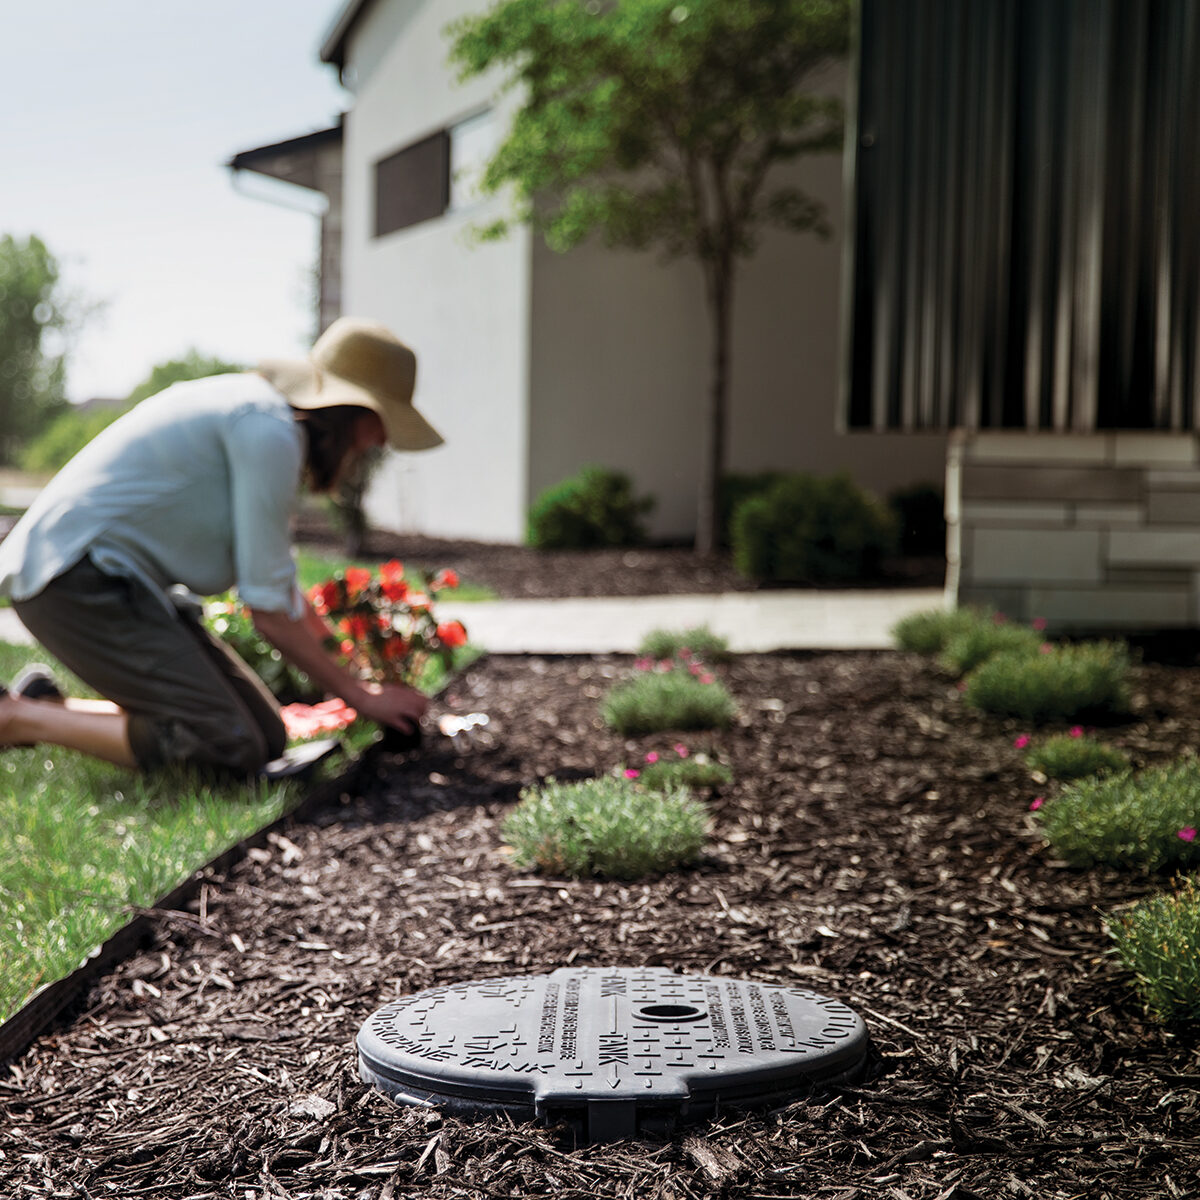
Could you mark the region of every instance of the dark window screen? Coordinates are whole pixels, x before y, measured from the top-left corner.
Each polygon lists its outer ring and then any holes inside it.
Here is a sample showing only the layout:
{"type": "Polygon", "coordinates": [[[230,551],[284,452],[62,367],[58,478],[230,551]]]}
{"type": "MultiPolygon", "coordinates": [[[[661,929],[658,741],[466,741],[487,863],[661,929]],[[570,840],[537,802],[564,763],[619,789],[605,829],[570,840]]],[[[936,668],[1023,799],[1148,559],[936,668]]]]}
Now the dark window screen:
{"type": "Polygon", "coordinates": [[[449,198],[449,137],[446,131],[439,132],[411,145],[379,161],[375,167],[375,236],[380,236],[441,215],[447,209],[449,198]]]}

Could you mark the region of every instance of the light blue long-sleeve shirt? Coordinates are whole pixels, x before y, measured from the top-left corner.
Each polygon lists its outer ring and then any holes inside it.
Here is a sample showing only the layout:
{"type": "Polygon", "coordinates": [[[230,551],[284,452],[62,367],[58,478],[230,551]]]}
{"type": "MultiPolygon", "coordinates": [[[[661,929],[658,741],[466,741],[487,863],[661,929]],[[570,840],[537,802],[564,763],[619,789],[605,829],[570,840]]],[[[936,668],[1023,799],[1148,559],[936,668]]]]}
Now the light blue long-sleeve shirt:
{"type": "Polygon", "coordinates": [[[285,398],[257,374],[234,374],[177,384],[147,399],[99,434],[49,483],[0,546],[0,591],[20,601],[34,596],[54,578],[88,554],[105,573],[139,578],[161,593],[179,584],[198,594],[211,595],[235,587],[242,601],[252,608],[300,616],[302,610],[290,541],[290,518],[298,490],[304,455],[303,435],[285,398]]]}

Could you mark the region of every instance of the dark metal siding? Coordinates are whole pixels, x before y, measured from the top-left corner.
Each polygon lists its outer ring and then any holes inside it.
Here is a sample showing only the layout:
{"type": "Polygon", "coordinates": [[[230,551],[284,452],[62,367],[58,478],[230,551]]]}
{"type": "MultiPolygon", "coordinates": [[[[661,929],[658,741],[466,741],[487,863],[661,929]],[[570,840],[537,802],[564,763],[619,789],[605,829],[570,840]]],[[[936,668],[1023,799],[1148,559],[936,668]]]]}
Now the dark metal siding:
{"type": "Polygon", "coordinates": [[[1195,429],[1200,377],[1200,8],[1199,0],[862,0],[852,198],[852,286],[847,325],[847,387],[843,419],[849,427],[884,429],[1015,428],[1087,431],[1098,428],[1195,429]]]}

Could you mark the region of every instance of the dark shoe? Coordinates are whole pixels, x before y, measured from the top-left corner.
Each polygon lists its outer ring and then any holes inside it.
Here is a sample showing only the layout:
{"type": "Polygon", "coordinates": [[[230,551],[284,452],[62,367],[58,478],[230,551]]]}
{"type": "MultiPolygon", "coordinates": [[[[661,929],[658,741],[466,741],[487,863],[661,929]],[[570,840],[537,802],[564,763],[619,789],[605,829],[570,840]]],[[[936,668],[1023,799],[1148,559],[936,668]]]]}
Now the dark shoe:
{"type": "Polygon", "coordinates": [[[12,695],[24,699],[64,703],[65,697],[55,681],[49,668],[41,664],[30,664],[16,676],[8,690],[12,695]]]}

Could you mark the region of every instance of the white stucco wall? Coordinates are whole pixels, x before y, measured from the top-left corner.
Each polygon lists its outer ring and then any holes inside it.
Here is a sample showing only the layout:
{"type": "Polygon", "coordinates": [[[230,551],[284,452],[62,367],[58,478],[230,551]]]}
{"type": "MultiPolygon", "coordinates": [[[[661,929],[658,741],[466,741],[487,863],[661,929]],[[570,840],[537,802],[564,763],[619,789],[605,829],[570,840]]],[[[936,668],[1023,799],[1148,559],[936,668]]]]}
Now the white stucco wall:
{"type": "Polygon", "coordinates": [[[368,8],[349,42],[346,65],[356,101],[346,120],[346,159],[343,312],[382,320],[418,353],[416,404],[447,440],[445,446],[418,454],[389,455],[366,500],[369,517],[378,528],[497,541],[519,541],[523,535],[526,508],[529,237],[524,230],[505,242],[473,248],[465,237],[469,224],[487,217],[488,207],[451,214],[376,238],[373,234],[374,163],[391,153],[486,106],[495,88],[489,81],[458,87],[446,62],[448,43],[443,31],[448,21],[479,6],[475,0],[381,0],[368,8]]]}

